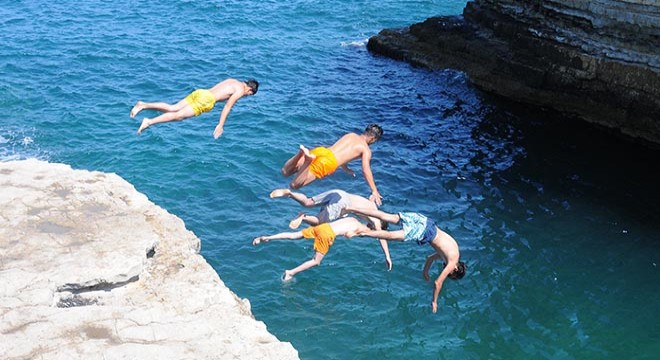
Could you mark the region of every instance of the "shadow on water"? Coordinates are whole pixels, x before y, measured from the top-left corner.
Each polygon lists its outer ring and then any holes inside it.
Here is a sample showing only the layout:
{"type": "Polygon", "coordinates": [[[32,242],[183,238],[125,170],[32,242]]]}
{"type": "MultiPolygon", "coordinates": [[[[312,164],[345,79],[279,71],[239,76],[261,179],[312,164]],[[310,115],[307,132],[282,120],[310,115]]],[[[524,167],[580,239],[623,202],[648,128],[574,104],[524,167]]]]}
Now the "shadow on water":
{"type": "MultiPolygon", "coordinates": [[[[469,120],[471,112],[478,112],[469,137],[451,151],[434,157],[433,162],[442,172],[457,175],[443,179],[443,187],[460,199],[466,199],[475,214],[445,212],[448,217],[460,218],[460,224],[453,233],[482,233],[478,245],[463,252],[471,266],[470,271],[480,282],[465,309],[466,323],[480,324],[477,332],[464,332],[464,352],[479,356],[493,356],[484,350],[484,343],[497,350],[498,356],[563,356],[574,357],[624,354],[633,347],[639,353],[651,353],[659,348],[652,339],[660,336],[660,331],[652,319],[659,315],[654,303],[659,293],[656,285],[660,279],[656,268],[660,258],[658,228],[660,217],[660,151],[635,143],[592,125],[548,111],[528,107],[483,95],[483,105],[475,107],[459,103],[444,111],[444,116],[458,116],[469,120]],[[644,336],[630,339],[630,331],[644,336]]],[[[449,146],[444,141],[431,146],[438,149],[449,146]]],[[[444,138],[442,127],[431,138],[444,138]]]]}
{"type": "Polygon", "coordinates": [[[655,226],[660,218],[660,189],[657,185],[660,179],[660,151],[635,143],[630,140],[576,119],[565,117],[551,111],[537,110],[496,99],[488,99],[497,105],[489,109],[479,124],[473,128],[471,136],[476,146],[469,165],[461,169],[476,177],[484,188],[498,189],[498,193],[491,193],[491,200],[501,209],[508,209],[516,218],[530,220],[545,213],[559,215],[563,211],[570,211],[572,204],[584,204],[616,216],[633,218],[642,225],[655,226]]]}

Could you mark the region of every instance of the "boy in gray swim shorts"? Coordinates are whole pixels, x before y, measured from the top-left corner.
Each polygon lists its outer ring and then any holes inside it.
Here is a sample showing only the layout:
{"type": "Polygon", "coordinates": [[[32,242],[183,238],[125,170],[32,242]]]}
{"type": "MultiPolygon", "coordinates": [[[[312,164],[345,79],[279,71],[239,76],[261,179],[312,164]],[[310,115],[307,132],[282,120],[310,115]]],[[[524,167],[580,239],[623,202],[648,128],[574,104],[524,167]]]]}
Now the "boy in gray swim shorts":
{"type": "MultiPolygon", "coordinates": [[[[275,189],[270,194],[270,198],[288,197],[294,200],[303,206],[309,208],[316,207],[320,207],[319,215],[308,215],[301,211],[289,224],[290,229],[297,229],[303,221],[304,222],[313,226],[334,221],[347,215],[344,210],[348,206],[370,209],[377,209],[376,205],[371,201],[361,196],[348,193],[342,190],[335,189],[324,192],[311,197],[311,198],[300,192],[294,192],[288,189],[275,189]]],[[[368,221],[368,226],[373,229],[378,230],[383,229],[383,223],[387,229],[387,224],[376,218],[367,216],[359,216],[364,220],[368,221]]],[[[389,271],[392,267],[392,263],[387,242],[381,239],[380,244],[386,259],[386,265],[389,271]]]]}
{"type": "Polygon", "coordinates": [[[432,220],[421,214],[412,212],[401,212],[397,214],[391,214],[379,210],[358,208],[349,205],[345,210],[359,215],[377,218],[389,223],[402,226],[402,230],[363,230],[353,234],[347,234],[347,237],[356,236],[364,236],[373,237],[390,241],[415,241],[420,245],[429,244],[434,248],[435,252],[427,257],[423,271],[423,276],[426,280],[430,280],[428,272],[434,260],[442,259],[446,264],[434,283],[434,290],[432,304],[432,312],[437,313],[437,299],[445,279],[448,277],[454,280],[460,279],[464,276],[467,266],[460,260],[460,252],[457,242],[448,234],[438,228],[432,220]]]}

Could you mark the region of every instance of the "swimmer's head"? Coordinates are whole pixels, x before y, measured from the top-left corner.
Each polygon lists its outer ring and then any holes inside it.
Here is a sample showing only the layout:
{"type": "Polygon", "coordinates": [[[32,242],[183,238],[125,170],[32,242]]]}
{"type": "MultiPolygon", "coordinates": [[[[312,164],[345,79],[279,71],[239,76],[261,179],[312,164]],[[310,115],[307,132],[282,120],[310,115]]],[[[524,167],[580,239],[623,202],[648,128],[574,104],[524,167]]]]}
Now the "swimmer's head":
{"type": "Polygon", "coordinates": [[[365,129],[364,134],[372,138],[369,142],[370,144],[375,142],[379,140],[383,133],[383,129],[377,124],[369,124],[365,129]]]}
{"type": "Polygon", "coordinates": [[[455,269],[450,273],[448,275],[449,278],[454,280],[458,280],[463,278],[465,274],[467,267],[468,266],[464,263],[465,262],[459,261],[455,269]]]}
{"type": "MultiPolygon", "coordinates": [[[[383,230],[387,230],[388,228],[388,223],[382,220],[377,220],[380,222],[381,228],[379,229],[383,230]]],[[[369,222],[368,221],[367,226],[370,230],[376,230],[376,229],[373,223],[369,222]]]]}
{"type": "Polygon", "coordinates": [[[251,91],[251,94],[249,95],[254,95],[256,94],[258,90],[259,84],[256,80],[252,79],[249,80],[245,82],[245,83],[251,91]]]}
{"type": "Polygon", "coordinates": [[[381,225],[381,229],[384,230],[388,230],[389,224],[388,222],[381,220],[380,219],[381,225]]]}

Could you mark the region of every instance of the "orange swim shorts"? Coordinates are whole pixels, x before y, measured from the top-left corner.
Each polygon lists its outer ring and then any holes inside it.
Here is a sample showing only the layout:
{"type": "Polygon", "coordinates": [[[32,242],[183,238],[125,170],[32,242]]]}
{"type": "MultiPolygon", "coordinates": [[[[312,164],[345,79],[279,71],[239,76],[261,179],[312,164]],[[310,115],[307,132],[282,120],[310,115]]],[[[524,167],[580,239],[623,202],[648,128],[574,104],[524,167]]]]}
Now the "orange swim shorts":
{"type": "Polygon", "coordinates": [[[336,237],[334,232],[328,223],[324,223],[317,226],[310,227],[303,230],[302,234],[304,238],[314,238],[314,250],[324,255],[329,251],[329,249],[333,244],[336,237]]]}
{"type": "Polygon", "coordinates": [[[338,166],[337,161],[335,156],[330,149],[323,147],[316,147],[309,152],[317,157],[309,164],[309,171],[318,179],[322,178],[334,172],[338,166]]]}

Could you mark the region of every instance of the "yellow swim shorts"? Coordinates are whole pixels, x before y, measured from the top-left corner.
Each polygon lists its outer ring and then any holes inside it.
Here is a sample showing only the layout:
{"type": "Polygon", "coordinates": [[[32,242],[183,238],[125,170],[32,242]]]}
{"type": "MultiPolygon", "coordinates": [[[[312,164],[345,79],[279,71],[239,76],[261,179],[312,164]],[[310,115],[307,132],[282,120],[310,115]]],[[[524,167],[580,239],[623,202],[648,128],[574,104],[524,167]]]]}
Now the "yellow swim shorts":
{"type": "Polygon", "coordinates": [[[302,234],[304,238],[314,238],[314,250],[324,255],[327,253],[334,242],[336,236],[334,232],[328,223],[324,223],[317,226],[310,227],[303,230],[302,234]]]}
{"type": "Polygon", "coordinates": [[[190,105],[194,112],[196,117],[202,113],[207,112],[212,110],[216,102],[215,97],[211,91],[204,89],[197,89],[187,96],[184,100],[190,105]]]}
{"type": "Polygon", "coordinates": [[[318,179],[322,178],[334,172],[338,166],[336,158],[332,151],[330,149],[323,147],[318,147],[311,150],[310,153],[316,156],[309,166],[309,171],[318,179]]]}

